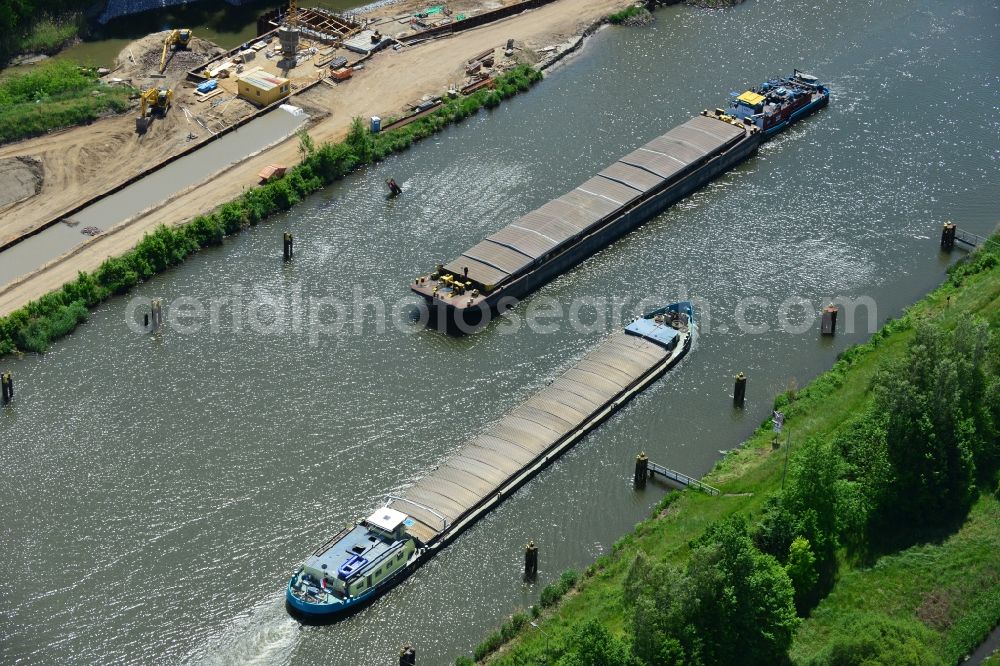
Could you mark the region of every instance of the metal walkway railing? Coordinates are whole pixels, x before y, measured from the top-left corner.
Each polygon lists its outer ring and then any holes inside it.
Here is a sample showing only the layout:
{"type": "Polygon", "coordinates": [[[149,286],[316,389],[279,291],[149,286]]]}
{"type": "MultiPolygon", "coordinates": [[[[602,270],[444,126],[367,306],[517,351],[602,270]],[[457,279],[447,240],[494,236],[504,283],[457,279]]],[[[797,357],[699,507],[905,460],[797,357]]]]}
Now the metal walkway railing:
{"type": "Polygon", "coordinates": [[[719,490],[699,480],[679,472],[649,461],[648,466],[648,470],[651,475],[658,474],[668,479],[685,486],[694,487],[710,495],[720,495],[719,490]]]}

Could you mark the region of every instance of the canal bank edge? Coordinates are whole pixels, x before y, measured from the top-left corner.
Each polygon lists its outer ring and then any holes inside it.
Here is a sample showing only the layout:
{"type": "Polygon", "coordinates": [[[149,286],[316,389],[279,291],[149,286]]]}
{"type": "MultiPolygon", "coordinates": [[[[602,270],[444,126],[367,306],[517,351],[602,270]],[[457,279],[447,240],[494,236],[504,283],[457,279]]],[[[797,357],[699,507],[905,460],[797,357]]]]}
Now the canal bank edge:
{"type": "Polygon", "coordinates": [[[520,66],[498,77],[494,89],[483,89],[464,97],[447,100],[438,110],[403,127],[372,135],[357,118],[345,141],[309,149],[301,163],[290,170],[285,177],[250,190],[241,196],[218,207],[211,214],[198,216],[186,224],[171,228],[162,225],[123,255],[108,259],[93,273],[80,272],[77,279],[0,319],[0,358],[13,352],[44,352],[52,342],[70,333],[87,319],[89,310],[112,296],[124,294],[135,285],[182,262],[190,255],[202,248],[221,244],[225,236],[237,233],[246,227],[255,225],[276,213],[287,211],[304,197],[341,178],[359,167],[378,161],[475,114],[482,108],[495,108],[504,100],[529,89],[543,77],[541,71],[529,65],[520,66]]]}
{"type": "MultiPolygon", "coordinates": [[[[694,490],[667,491],[650,516],[614,544],[610,553],[600,557],[580,575],[567,571],[542,590],[539,604],[515,614],[474,649],[474,657],[458,657],[457,666],[485,663],[505,666],[534,662],[543,654],[550,660],[560,655],[578,628],[595,619],[614,635],[621,635],[627,625],[621,594],[622,583],[637,555],[653,553],[673,565],[682,565],[691,553],[691,545],[712,524],[730,516],[761,517],[767,497],[780,487],[785,457],[780,448],[775,456],[770,418],[745,442],[720,460],[704,480],[723,491],[714,497],[694,490]]],[[[875,565],[848,561],[839,553],[836,585],[800,625],[788,654],[793,664],[818,664],[846,623],[876,616],[892,622],[919,621],[915,605],[899,598],[925,600],[934,596],[932,571],[955,571],[966,583],[946,590],[951,614],[948,622],[929,628],[932,643],[919,645],[931,663],[954,663],[971,653],[1000,621],[1000,591],[993,576],[1000,567],[1000,485],[995,478],[989,489],[982,489],[963,526],[940,542],[917,545],[879,557],[875,565]],[[874,585],[885,593],[875,598],[866,592],[874,585]],[[968,567],[969,558],[978,558],[978,569],[968,567]]],[[[799,391],[779,394],[774,405],[785,413],[785,431],[794,431],[798,443],[812,437],[833,437],[869,402],[872,378],[880,366],[903,355],[919,321],[935,320],[951,327],[960,319],[976,316],[986,319],[995,335],[1000,328],[1000,232],[983,247],[949,268],[947,281],[912,306],[899,319],[891,320],[867,342],[844,351],[830,370],[824,372],[799,391]]],[[[791,447],[791,460],[797,460],[795,445],[791,447]]]]}

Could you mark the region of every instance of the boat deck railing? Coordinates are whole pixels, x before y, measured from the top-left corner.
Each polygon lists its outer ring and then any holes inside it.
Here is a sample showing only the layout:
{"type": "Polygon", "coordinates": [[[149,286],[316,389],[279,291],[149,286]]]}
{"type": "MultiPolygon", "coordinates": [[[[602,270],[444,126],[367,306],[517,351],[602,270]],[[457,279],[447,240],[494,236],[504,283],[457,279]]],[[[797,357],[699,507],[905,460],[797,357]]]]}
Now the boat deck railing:
{"type": "Polygon", "coordinates": [[[339,541],[350,532],[354,528],[351,526],[343,529],[336,534],[316,549],[313,553],[314,556],[319,556],[326,552],[332,545],[339,541]]]}
{"type": "Polygon", "coordinates": [[[441,520],[443,525],[442,530],[447,529],[449,523],[447,517],[433,508],[407,498],[393,495],[388,495],[385,505],[387,507],[394,501],[410,504],[429,512],[441,520]]]}

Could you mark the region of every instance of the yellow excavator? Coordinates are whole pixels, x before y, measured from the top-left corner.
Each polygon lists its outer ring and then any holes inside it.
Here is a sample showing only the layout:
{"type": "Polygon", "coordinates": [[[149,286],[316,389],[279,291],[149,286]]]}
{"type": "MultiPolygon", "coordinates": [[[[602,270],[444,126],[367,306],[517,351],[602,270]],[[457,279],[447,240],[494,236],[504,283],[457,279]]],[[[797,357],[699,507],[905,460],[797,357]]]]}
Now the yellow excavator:
{"type": "Polygon", "coordinates": [[[159,89],[154,86],[140,93],[140,115],[137,119],[136,124],[137,131],[144,134],[152,120],[153,114],[157,114],[162,117],[171,106],[173,98],[173,90],[169,89],[159,89]]]}
{"type": "Polygon", "coordinates": [[[173,29],[167,36],[164,41],[159,71],[162,74],[166,66],[168,53],[172,47],[176,49],[186,49],[193,35],[192,29],[173,29]]]}

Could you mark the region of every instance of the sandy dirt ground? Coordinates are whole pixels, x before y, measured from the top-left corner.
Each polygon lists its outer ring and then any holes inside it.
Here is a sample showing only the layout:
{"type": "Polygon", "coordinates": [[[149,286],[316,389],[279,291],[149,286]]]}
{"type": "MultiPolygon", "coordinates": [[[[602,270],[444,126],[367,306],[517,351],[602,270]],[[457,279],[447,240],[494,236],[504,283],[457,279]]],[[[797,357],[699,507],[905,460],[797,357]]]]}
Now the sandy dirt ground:
{"type": "Polygon", "coordinates": [[[30,157],[21,156],[0,158],[0,211],[7,210],[13,205],[38,194],[41,190],[44,176],[43,168],[40,161],[30,157]]]}
{"type": "MultiPolygon", "coordinates": [[[[187,69],[221,52],[220,48],[210,42],[193,37],[189,50],[171,53],[163,78],[155,78],[149,75],[158,72],[165,32],[152,34],[132,44],[118,56],[118,66],[109,77],[125,80],[141,90],[153,86],[175,89],[174,109],[164,117],[155,119],[147,132],[140,136],[135,131],[135,112],[98,120],[89,125],[72,128],[0,147],[0,159],[22,156],[31,157],[43,166],[42,188],[33,199],[15,207],[0,207],[0,244],[17,237],[101,192],[111,188],[147,168],[189,147],[192,141],[201,141],[209,137],[211,133],[190,123],[179,107],[192,104],[193,85],[183,83],[187,69]]],[[[0,201],[4,198],[5,186],[0,182],[0,201]]]]}
{"type": "MultiPolygon", "coordinates": [[[[317,143],[338,140],[344,136],[353,117],[400,115],[407,104],[428,94],[441,94],[449,85],[462,77],[464,63],[488,48],[501,46],[511,37],[531,50],[566,41],[609,13],[629,4],[628,0],[559,0],[548,5],[482,27],[398,51],[387,50],[374,56],[353,79],[335,87],[321,84],[299,96],[294,103],[308,109],[323,109],[325,117],[311,122],[307,130],[317,143]]],[[[235,197],[256,182],[256,173],[271,163],[295,164],[298,160],[298,140],[294,136],[227,169],[92,239],[33,273],[0,287],[0,317],[74,279],[79,271],[94,271],[105,259],[128,251],[148,232],[160,224],[178,225],[235,197]]],[[[95,191],[99,191],[98,182],[120,182],[122,172],[139,158],[131,154],[135,144],[134,121],[130,116],[126,133],[118,119],[97,122],[84,130],[100,137],[107,143],[97,149],[92,140],[75,156],[79,171],[67,169],[62,173],[46,174],[45,190],[56,193],[34,205],[56,214],[65,209],[72,196],[62,197],[60,205],[47,200],[83,181],[95,191]],[[84,176],[103,170],[108,172],[105,181],[84,176]]],[[[33,141],[29,154],[37,155],[45,150],[67,150],[65,139],[52,135],[33,141]]],[[[23,146],[20,150],[0,150],[0,158],[25,153],[23,146]]],[[[165,133],[172,130],[163,123],[159,129],[165,133]]],[[[157,130],[156,122],[147,137],[157,130]]]]}

